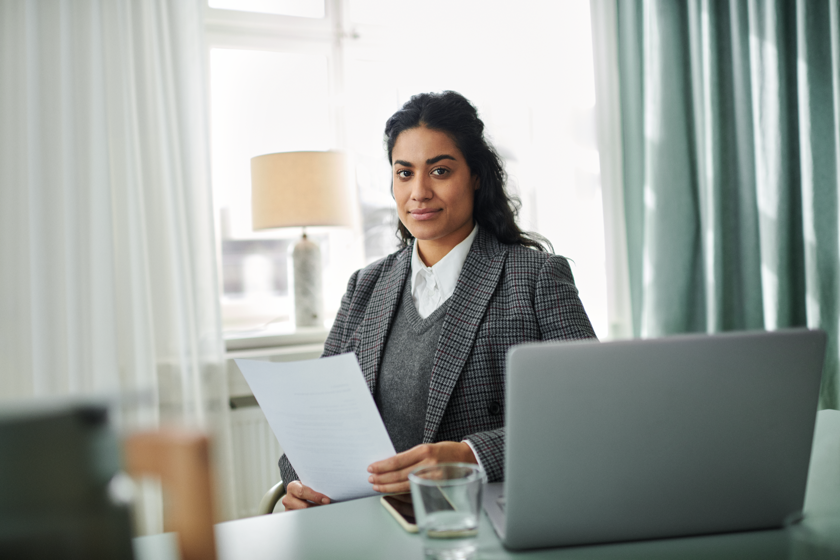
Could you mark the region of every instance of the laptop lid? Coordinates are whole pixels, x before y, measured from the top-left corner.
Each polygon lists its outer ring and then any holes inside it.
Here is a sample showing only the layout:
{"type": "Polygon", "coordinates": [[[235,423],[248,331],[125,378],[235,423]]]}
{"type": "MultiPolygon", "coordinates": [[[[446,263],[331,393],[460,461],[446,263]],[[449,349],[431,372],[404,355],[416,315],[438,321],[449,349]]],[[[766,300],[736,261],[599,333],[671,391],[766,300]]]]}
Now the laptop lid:
{"type": "Polygon", "coordinates": [[[665,339],[606,342],[591,341],[529,344],[512,348],[507,357],[507,418],[504,544],[512,549],[596,543],[777,527],[802,508],[815,421],[826,337],[821,331],[786,331],[673,336],[665,339]]]}

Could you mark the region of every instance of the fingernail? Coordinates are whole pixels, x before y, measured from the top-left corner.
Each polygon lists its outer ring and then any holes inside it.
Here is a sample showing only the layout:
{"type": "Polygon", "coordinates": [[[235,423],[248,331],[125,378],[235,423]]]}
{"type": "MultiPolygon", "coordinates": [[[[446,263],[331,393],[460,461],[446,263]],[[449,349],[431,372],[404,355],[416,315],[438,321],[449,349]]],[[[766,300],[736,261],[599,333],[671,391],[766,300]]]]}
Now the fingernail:
{"type": "Polygon", "coordinates": [[[329,499],[327,498],[323,498],[321,501],[322,504],[329,504],[329,499]]]}
{"type": "Polygon", "coordinates": [[[372,473],[373,471],[373,470],[372,466],[369,466],[367,470],[372,473]]]}
{"type": "Polygon", "coordinates": [[[368,482],[372,483],[374,482],[374,478],[375,477],[371,476],[368,478],[368,482]]]}

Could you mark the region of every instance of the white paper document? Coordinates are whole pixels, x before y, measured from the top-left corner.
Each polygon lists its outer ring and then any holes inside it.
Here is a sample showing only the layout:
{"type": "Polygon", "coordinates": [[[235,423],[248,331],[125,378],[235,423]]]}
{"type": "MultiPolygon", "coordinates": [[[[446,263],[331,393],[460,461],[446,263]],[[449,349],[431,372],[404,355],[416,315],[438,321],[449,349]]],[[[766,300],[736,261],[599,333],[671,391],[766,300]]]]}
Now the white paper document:
{"type": "Polygon", "coordinates": [[[377,494],[368,481],[367,467],[372,463],[394,455],[395,451],[354,354],[350,353],[321,359],[296,362],[273,362],[239,359],[235,360],[250,387],[281,446],[304,484],[336,501],[348,500],[377,494]]]}

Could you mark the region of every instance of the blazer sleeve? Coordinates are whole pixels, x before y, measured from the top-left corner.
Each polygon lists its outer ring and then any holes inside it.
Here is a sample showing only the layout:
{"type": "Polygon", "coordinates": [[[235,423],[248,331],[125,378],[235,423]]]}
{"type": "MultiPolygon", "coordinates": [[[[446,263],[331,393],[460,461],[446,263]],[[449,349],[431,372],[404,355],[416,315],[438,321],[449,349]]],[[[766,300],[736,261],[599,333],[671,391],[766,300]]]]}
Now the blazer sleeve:
{"type": "Polygon", "coordinates": [[[596,335],[578,294],[573,275],[567,260],[562,256],[551,255],[544,264],[537,278],[534,300],[534,307],[540,330],[542,340],[574,340],[596,338],[596,335]]]}
{"type": "MultiPolygon", "coordinates": [[[[348,321],[350,306],[356,286],[356,283],[359,271],[355,271],[351,276],[348,282],[347,289],[342,299],[338,313],[324,345],[324,351],[321,358],[336,355],[342,353],[342,349],[347,339],[348,321]]],[[[284,453],[279,459],[278,464],[282,480],[287,486],[290,481],[299,480],[299,477],[284,453]]]]}
{"type": "MultiPolygon", "coordinates": [[[[597,338],[580,299],[569,264],[564,257],[551,255],[544,263],[537,276],[533,304],[542,340],[571,340],[597,338]]],[[[469,435],[463,439],[470,443],[487,475],[489,483],[504,480],[505,427],[497,429],[469,435]]]]}
{"type": "Polygon", "coordinates": [[[357,281],[360,271],[356,270],[351,276],[348,282],[347,288],[342,298],[339,310],[329,334],[325,342],[324,351],[321,357],[328,357],[342,353],[349,336],[349,319],[351,304],[356,288],[357,281]]]}

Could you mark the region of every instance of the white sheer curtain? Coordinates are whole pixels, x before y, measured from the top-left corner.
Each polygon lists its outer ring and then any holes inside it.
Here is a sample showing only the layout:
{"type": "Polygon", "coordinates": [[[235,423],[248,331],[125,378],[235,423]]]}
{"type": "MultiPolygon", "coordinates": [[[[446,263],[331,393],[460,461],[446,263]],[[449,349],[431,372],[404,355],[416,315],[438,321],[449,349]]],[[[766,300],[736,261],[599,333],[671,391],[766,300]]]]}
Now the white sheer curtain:
{"type": "Polygon", "coordinates": [[[633,334],[632,316],[628,270],[627,240],[624,210],[623,156],[618,59],[617,4],[612,0],[590,0],[596,103],[598,145],[604,219],[607,281],[607,301],[609,328],[608,337],[615,339],[631,338],[633,334]]]}
{"type": "MultiPolygon", "coordinates": [[[[3,0],[0,4],[0,369],[0,397],[8,399],[101,395],[141,396],[141,404],[121,407],[116,419],[125,429],[171,424],[200,426],[214,433],[216,457],[227,457],[226,392],[214,248],[207,123],[202,0],[3,0]]],[[[145,503],[146,530],[160,529],[160,509],[145,503]]],[[[228,485],[223,483],[218,496],[222,517],[227,517],[228,485]]],[[[226,461],[216,461],[217,479],[229,480],[226,461]]]]}

